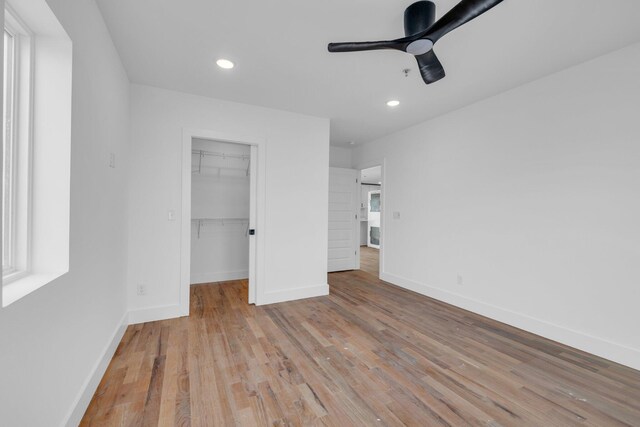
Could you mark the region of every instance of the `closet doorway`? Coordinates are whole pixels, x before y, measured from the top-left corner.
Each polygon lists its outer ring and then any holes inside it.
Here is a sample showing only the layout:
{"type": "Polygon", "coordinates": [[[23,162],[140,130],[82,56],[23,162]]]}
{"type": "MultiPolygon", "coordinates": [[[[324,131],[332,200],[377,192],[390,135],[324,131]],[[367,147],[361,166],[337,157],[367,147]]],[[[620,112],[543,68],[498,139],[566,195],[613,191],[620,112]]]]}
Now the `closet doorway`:
{"type": "Polygon", "coordinates": [[[360,170],[360,269],[373,275],[376,277],[380,277],[380,253],[382,242],[382,166],[375,166],[360,170]]]}
{"type": "Polygon", "coordinates": [[[217,286],[234,281],[233,286],[247,290],[247,303],[254,304],[259,302],[258,292],[260,280],[258,268],[261,250],[258,246],[262,218],[258,217],[258,206],[261,202],[259,185],[265,166],[259,163],[262,141],[220,137],[204,131],[186,132],[183,141],[183,182],[181,280],[181,310],[184,316],[188,314],[190,290],[192,285],[206,285],[217,286]]]}

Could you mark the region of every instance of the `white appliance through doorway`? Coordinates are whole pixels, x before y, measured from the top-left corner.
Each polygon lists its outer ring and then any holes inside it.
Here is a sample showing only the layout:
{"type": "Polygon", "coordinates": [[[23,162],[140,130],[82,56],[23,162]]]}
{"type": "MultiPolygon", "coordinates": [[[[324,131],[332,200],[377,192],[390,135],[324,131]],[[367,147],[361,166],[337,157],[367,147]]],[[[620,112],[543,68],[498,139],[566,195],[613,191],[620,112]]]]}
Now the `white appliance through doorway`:
{"type": "Polygon", "coordinates": [[[367,231],[367,246],[378,249],[380,248],[380,231],[381,223],[380,219],[381,215],[381,190],[376,190],[374,191],[369,191],[368,194],[367,231]]]}

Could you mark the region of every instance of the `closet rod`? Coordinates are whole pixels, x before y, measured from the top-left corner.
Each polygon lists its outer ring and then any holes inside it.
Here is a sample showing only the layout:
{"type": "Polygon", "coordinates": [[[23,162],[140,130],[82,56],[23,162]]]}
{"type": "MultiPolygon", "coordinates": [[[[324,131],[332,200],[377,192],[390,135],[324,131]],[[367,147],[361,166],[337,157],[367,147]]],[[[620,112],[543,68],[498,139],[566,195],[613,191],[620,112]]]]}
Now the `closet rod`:
{"type": "Polygon", "coordinates": [[[192,221],[201,221],[206,222],[204,221],[219,222],[230,222],[228,223],[235,222],[244,222],[249,221],[249,218],[229,217],[218,217],[214,218],[192,218],[192,221]]]}
{"type": "Polygon", "coordinates": [[[235,159],[248,160],[250,159],[250,155],[238,154],[230,154],[222,152],[214,152],[203,150],[192,150],[192,154],[194,154],[202,156],[212,156],[226,158],[231,158],[235,159]]]}
{"type": "Polygon", "coordinates": [[[202,167],[200,166],[196,169],[192,169],[192,174],[199,175],[220,176],[220,172],[223,170],[230,170],[241,171],[245,172],[245,176],[249,176],[249,167],[245,168],[236,167],[214,166],[209,166],[208,169],[213,169],[218,171],[217,173],[205,172],[202,171],[202,167]]]}

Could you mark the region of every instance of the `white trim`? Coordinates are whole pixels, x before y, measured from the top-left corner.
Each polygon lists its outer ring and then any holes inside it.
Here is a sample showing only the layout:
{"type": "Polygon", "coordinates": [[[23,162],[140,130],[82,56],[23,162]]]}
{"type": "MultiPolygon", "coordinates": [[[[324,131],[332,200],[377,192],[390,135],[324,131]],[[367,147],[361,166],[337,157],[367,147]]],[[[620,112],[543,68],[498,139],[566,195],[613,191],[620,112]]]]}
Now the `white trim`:
{"type": "Polygon", "coordinates": [[[131,310],[129,313],[129,324],[133,325],[136,324],[157,321],[187,316],[189,313],[184,314],[181,305],[166,305],[164,306],[160,306],[131,310]]]}
{"type": "Polygon", "coordinates": [[[66,274],[68,272],[40,273],[34,273],[22,272],[23,274],[17,276],[11,283],[7,283],[2,286],[2,292],[3,296],[2,303],[2,307],[6,307],[51,282],[66,274]]]}
{"type": "Polygon", "coordinates": [[[4,27],[13,35],[12,92],[12,109],[13,113],[11,118],[12,152],[11,216],[13,217],[11,227],[11,269],[3,273],[3,284],[9,284],[30,275],[31,271],[32,176],[32,157],[34,90],[34,66],[35,62],[34,33],[10,4],[6,2],[4,27]]]}
{"type": "Polygon", "coordinates": [[[248,279],[249,275],[249,270],[239,270],[237,271],[215,272],[209,272],[191,275],[191,284],[200,284],[221,282],[237,280],[248,279]]]}
{"type": "MultiPolygon", "coordinates": [[[[257,303],[261,303],[264,292],[265,274],[265,223],[266,201],[265,197],[266,181],[266,156],[267,140],[263,137],[252,135],[223,133],[211,130],[183,128],[182,141],[182,166],[181,253],[180,292],[180,315],[186,316],[189,312],[190,269],[191,211],[191,174],[192,142],[193,138],[249,145],[256,149],[251,151],[257,156],[256,193],[251,201],[251,218],[256,218],[256,224],[250,224],[250,228],[256,229],[256,235],[252,238],[256,240],[255,265],[251,262],[250,267],[255,268],[255,283],[250,279],[249,284],[249,294],[255,296],[248,299],[257,303]]],[[[256,159],[252,158],[250,162],[255,163],[256,159]]],[[[250,257],[255,255],[250,253],[250,257]]]]}
{"type": "Polygon", "coordinates": [[[19,118],[17,104],[17,99],[20,94],[18,90],[19,56],[19,34],[9,22],[11,15],[9,10],[5,9],[4,33],[8,33],[11,40],[9,47],[4,53],[4,57],[7,58],[7,73],[3,75],[3,81],[7,80],[8,91],[4,95],[7,101],[3,103],[3,119],[8,116],[7,120],[3,124],[3,154],[2,197],[7,199],[7,215],[3,217],[2,229],[6,228],[7,233],[3,236],[3,258],[2,283],[9,283],[13,274],[19,271],[16,266],[17,261],[16,250],[17,221],[18,211],[16,207],[17,193],[16,188],[19,183],[17,179],[17,153],[18,149],[17,126],[19,118]],[[8,153],[4,153],[5,139],[8,153]],[[3,263],[6,256],[7,264],[3,263]],[[4,182],[6,177],[8,184],[4,182]],[[5,195],[5,187],[8,191],[5,195]]]}
{"type": "Polygon", "coordinates": [[[636,349],[612,342],[602,338],[596,337],[542,320],[476,300],[435,287],[413,281],[403,277],[384,272],[380,279],[398,286],[475,313],[507,324],[558,342],[636,369],[640,369],[640,349],[636,349]]]}
{"type": "Polygon", "coordinates": [[[96,363],[87,379],[81,388],[80,391],[62,425],[70,427],[78,426],[88,407],[94,394],[108,367],[123,337],[128,325],[129,312],[126,312],[118,324],[110,340],[96,363]]]}
{"type": "MultiPolygon", "coordinates": [[[[385,235],[387,227],[386,220],[387,215],[386,214],[387,205],[386,200],[386,189],[387,185],[386,172],[386,157],[382,157],[357,164],[354,168],[360,171],[377,166],[381,166],[381,183],[380,187],[381,195],[380,226],[379,264],[379,277],[382,278],[382,275],[385,271],[385,235]]],[[[360,256],[359,249],[358,250],[358,257],[360,256]]]]}
{"type": "Polygon", "coordinates": [[[263,297],[258,305],[272,304],[277,303],[316,297],[325,296],[329,295],[329,284],[323,284],[321,285],[313,286],[302,288],[294,288],[285,290],[270,292],[263,295],[263,297]]]}
{"type": "MultiPolygon", "coordinates": [[[[250,201],[258,201],[258,176],[257,178],[258,169],[256,160],[258,157],[258,148],[255,144],[250,147],[250,156],[249,160],[250,164],[250,186],[250,201]]],[[[249,284],[256,283],[257,279],[257,242],[255,238],[249,238],[249,249],[250,253],[249,258],[249,266],[247,274],[249,284]]],[[[256,304],[256,287],[249,285],[248,300],[249,304],[256,304]]],[[[249,219],[249,225],[253,225],[257,224],[257,209],[250,206],[249,219]]]]}

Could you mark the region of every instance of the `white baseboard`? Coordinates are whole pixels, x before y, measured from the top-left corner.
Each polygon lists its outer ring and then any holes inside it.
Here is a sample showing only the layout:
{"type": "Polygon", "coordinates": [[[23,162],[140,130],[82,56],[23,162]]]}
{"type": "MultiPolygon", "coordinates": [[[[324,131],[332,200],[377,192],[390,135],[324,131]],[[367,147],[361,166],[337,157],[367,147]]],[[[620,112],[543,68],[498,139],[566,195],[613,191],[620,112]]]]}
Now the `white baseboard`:
{"type": "Polygon", "coordinates": [[[160,306],[135,310],[131,310],[129,313],[129,324],[136,324],[181,317],[183,316],[179,305],[169,305],[165,306],[160,306]]]}
{"type": "Polygon", "coordinates": [[[260,297],[258,299],[257,305],[263,305],[289,301],[329,295],[329,284],[324,284],[322,285],[300,288],[296,288],[266,293],[260,297]]]}
{"type": "Polygon", "coordinates": [[[248,270],[237,270],[239,271],[217,272],[213,272],[194,274],[191,275],[191,284],[207,283],[211,283],[227,281],[245,279],[249,278],[249,274],[248,270]]]}
{"type": "Polygon", "coordinates": [[[597,337],[573,330],[538,319],[479,301],[441,289],[426,285],[395,275],[384,272],[379,277],[385,281],[401,287],[490,318],[564,344],[621,364],[636,369],[640,370],[640,350],[632,348],[597,337]]]}
{"type": "Polygon", "coordinates": [[[100,358],[96,363],[87,379],[83,385],[81,390],[63,424],[63,426],[72,427],[78,426],[83,417],[100,382],[128,326],[129,313],[125,313],[116,328],[109,342],[106,346],[100,358]]]}

